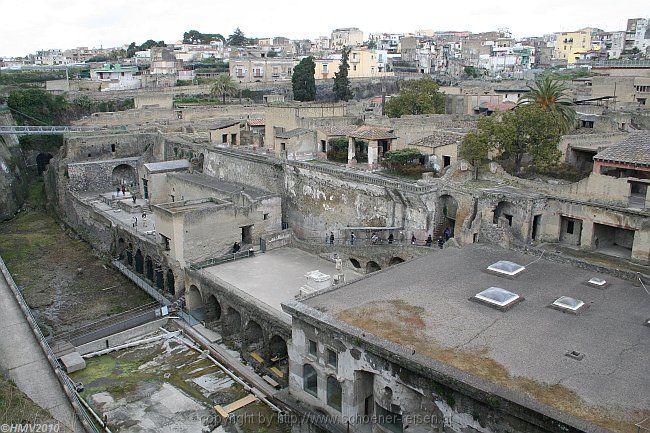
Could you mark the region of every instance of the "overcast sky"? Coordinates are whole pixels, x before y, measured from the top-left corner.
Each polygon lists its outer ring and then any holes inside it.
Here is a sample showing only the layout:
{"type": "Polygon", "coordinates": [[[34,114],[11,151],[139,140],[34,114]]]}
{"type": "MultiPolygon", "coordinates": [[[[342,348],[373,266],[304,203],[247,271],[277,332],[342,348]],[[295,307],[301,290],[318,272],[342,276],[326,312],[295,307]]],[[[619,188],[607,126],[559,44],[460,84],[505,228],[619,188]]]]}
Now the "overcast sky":
{"type": "Polygon", "coordinates": [[[501,28],[509,28],[516,37],[571,30],[591,26],[611,31],[625,29],[627,18],[650,16],[650,7],[647,0],[582,0],[578,1],[558,0],[481,0],[447,1],[423,0],[387,1],[331,0],[327,1],[251,0],[242,1],[198,0],[2,0],[0,4],[0,56],[22,56],[40,49],[57,48],[119,46],[134,41],[139,44],[148,39],[161,40],[171,43],[181,39],[184,31],[195,29],[205,33],[221,33],[227,36],[238,26],[250,37],[286,36],[292,38],[311,38],[329,34],[333,28],[354,26],[360,28],[365,36],[371,32],[406,32],[420,29],[486,31],[501,28]]]}

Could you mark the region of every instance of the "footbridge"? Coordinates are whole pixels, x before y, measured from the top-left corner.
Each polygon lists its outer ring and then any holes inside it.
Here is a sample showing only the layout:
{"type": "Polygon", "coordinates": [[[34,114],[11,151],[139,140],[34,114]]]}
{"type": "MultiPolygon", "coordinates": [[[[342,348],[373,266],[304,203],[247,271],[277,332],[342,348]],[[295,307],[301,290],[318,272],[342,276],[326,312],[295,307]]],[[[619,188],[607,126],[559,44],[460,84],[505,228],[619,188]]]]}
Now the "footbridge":
{"type": "Polygon", "coordinates": [[[122,131],[126,130],[126,126],[103,127],[97,126],[72,126],[68,125],[52,126],[36,126],[0,125],[0,134],[27,135],[58,135],[66,133],[78,133],[102,131],[122,131]]]}

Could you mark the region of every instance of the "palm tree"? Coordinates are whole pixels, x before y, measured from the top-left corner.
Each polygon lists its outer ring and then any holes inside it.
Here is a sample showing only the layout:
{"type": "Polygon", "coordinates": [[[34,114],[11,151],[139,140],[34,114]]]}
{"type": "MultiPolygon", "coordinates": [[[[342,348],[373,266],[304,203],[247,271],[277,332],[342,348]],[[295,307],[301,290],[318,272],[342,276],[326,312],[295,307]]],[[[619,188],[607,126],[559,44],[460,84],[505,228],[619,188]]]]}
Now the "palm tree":
{"type": "Polygon", "coordinates": [[[567,89],[562,82],[548,76],[541,79],[536,80],[534,87],[529,85],[529,91],[520,98],[517,105],[535,104],[547,111],[555,113],[560,120],[560,126],[561,132],[567,132],[573,128],[576,122],[575,118],[576,114],[573,108],[573,103],[566,93],[567,89]]]}
{"type": "Polygon", "coordinates": [[[219,75],[213,85],[211,91],[211,96],[222,95],[223,99],[224,105],[226,101],[226,96],[233,96],[237,93],[238,89],[238,85],[232,78],[229,74],[223,74],[219,75]]]}

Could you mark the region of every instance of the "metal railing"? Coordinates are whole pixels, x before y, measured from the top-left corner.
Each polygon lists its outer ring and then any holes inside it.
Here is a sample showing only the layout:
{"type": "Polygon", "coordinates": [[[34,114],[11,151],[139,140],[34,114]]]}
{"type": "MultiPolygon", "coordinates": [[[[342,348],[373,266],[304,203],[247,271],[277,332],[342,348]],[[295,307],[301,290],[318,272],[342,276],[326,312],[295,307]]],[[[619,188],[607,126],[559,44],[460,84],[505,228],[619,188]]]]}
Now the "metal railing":
{"type": "Polygon", "coordinates": [[[129,269],[122,263],[118,260],[113,260],[113,265],[117,268],[126,276],[147,293],[154,299],[163,305],[168,306],[173,303],[145,281],[145,280],[129,269]]]}
{"type": "Polygon", "coordinates": [[[0,270],[20,307],[34,334],[56,375],[73,407],[76,414],[81,417],[81,421],[85,430],[92,432],[99,433],[92,417],[84,408],[76,393],[75,386],[64,371],[51,349],[29,307],[23,297],[22,294],[5,264],[0,256],[0,270]]]}
{"type": "MultiPolygon", "coordinates": [[[[431,246],[427,244],[426,239],[416,239],[415,244],[408,239],[394,239],[392,242],[385,238],[380,238],[374,241],[368,238],[361,239],[357,237],[353,242],[349,237],[345,238],[335,238],[333,242],[331,241],[329,237],[300,237],[296,236],[296,240],[300,241],[324,245],[335,245],[353,247],[375,247],[398,246],[431,246]]],[[[432,239],[432,246],[436,246],[437,239],[432,239]]]]}
{"type": "Polygon", "coordinates": [[[209,259],[196,263],[190,265],[190,269],[194,270],[198,270],[217,265],[241,259],[248,258],[254,256],[248,251],[240,251],[236,253],[230,253],[221,257],[217,258],[213,258],[209,259]]]}
{"type": "Polygon", "coordinates": [[[49,339],[59,341],[64,340],[71,341],[87,334],[103,330],[124,321],[140,317],[149,313],[160,305],[158,302],[152,302],[118,314],[114,315],[66,332],[58,335],[54,335],[49,339]]]}

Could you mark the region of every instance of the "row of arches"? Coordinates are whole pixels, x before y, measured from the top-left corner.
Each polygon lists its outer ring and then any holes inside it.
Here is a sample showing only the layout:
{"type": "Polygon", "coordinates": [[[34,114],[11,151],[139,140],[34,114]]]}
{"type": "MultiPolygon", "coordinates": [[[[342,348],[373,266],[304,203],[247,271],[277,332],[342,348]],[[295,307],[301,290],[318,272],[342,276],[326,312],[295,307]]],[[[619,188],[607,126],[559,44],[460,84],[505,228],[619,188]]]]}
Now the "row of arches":
{"type": "MultiPolygon", "coordinates": [[[[350,263],[354,269],[359,270],[364,269],[366,274],[378,271],[382,269],[380,265],[376,261],[372,260],[367,261],[363,267],[361,263],[358,258],[350,257],[349,260],[350,263]]],[[[400,257],[396,256],[391,258],[388,262],[388,266],[392,266],[404,262],[404,260],[400,257]]]]}
{"type": "Polygon", "coordinates": [[[240,346],[242,352],[249,352],[258,351],[262,352],[262,356],[270,365],[287,359],[287,342],[281,335],[266,332],[262,324],[253,318],[246,319],[235,306],[226,305],[213,293],[202,294],[199,288],[195,285],[190,285],[185,294],[186,309],[194,316],[201,318],[205,321],[206,325],[220,332],[224,337],[228,337],[240,346]]]}
{"type": "Polygon", "coordinates": [[[175,297],[175,288],[176,280],[173,271],[169,268],[165,270],[161,264],[155,261],[151,256],[143,254],[140,248],[133,252],[134,248],[132,243],[127,244],[123,238],[119,238],[117,248],[118,258],[124,262],[137,273],[142,275],[160,291],[165,291],[175,297]]]}

